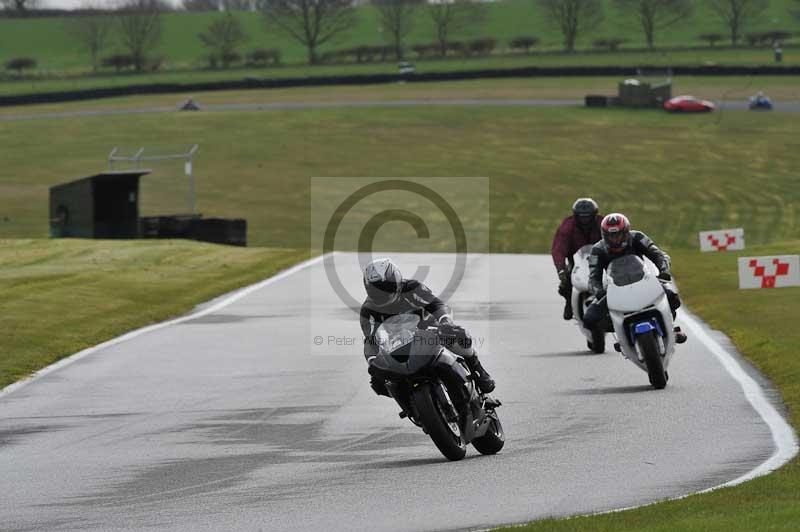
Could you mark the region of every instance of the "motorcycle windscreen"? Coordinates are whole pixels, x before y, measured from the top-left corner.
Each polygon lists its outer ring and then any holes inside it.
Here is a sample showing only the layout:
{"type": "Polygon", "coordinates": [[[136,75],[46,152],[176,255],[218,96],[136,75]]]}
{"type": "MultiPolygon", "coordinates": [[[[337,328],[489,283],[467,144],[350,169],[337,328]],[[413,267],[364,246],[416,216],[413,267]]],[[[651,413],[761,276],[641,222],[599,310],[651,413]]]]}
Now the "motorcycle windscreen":
{"type": "Polygon", "coordinates": [[[398,314],[389,318],[382,322],[376,331],[375,338],[379,348],[379,351],[387,354],[400,349],[412,343],[419,323],[420,318],[415,314],[398,314]]]}
{"type": "Polygon", "coordinates": [[[642,280],[645,275],[645,271],[644,262],[635,255],[629,254],[611,261],[608,267],[608,274],[613,284],[620,287],[632,284],[642,280]]]}
{"type": "Polygon", "coordinates": [[[380,369],[393,373],[408,375],[416,373],[420,369],[430,363],[439,350],[438,338],[435,331],[426,331],[417,329],[421,317],[415,314],[400,314],[389,318],[380,325],[375,334],[376,341],[379,349],[378,355],[373,363],[380,369]]]}
{"type": "Polygon", "coordinates": [[[653,305],[661,297],[665,295],[660,282],[651,273],[643,260],[634,255],[627,255],[611,262],[608,269],[608,274],[611,281],[608,286],[607,293],[607,301],[609,309],[622,312],[634,312],[653,305]]]}

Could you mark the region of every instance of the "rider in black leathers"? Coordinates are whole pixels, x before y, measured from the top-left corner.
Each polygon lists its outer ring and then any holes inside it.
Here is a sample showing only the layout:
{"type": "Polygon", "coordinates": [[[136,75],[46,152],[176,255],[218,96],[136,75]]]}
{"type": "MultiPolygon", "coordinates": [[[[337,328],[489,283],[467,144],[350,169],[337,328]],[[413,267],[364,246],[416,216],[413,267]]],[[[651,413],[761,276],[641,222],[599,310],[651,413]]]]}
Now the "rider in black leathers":
{"type": "MultiPolygon", "coordinates": [[[[368,295],[360,311],[360,323],[364,338],[364,355],[369,363],[377,354],[378,350],[374,336],[379,325],[388,318],[402,313],[413,313],[419,315],[423,323],[436,324],[441,332],[460,339],[446,344],[448,349],[463,357],[470,369],[477,376],[476,383],[483,393],[490,393],[495,387],[494,380],[482,366],[469,336],[464,329],[453,324],[449,308],[422,283],[412,279],[403,279],[396,265],[389,259],[375,259],[364,270],[364,285],[368,295]]],[[[370,363],[371,386],[377,394],[389,396],[384,379],[370,363]]]]}
{"type": "MultiPolygon", "coordinates": [[[[603,284],[603,273],[613,260],[631,254],[635,254],[640,257],[647,257],[659,270],[658,278],[662,281],[674,319],[677,310],[682,304],[675,285],[672,281],[670,257],[662,250],[644,233],[630,229],[630,223],[623,214],[613,213],[606,216],[601,223],[601,231],[603,238],[593,246],[589,259],[590,278],[589,289],[594,296],[595,300],[586,311],[584,318],[584,326],[588,329],[594,329],[609,314],[603,284]]],[[[676,326],[676,342],[681,343],[686,342],[686,335],[676,326]]]]}

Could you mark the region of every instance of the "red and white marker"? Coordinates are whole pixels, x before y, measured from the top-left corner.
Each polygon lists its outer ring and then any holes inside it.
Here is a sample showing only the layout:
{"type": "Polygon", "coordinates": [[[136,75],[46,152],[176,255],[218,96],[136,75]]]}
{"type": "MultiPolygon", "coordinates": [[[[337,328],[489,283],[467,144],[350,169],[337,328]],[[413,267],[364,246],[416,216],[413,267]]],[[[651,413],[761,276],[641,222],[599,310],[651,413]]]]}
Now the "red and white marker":
{"type": "Polygon", "coordinates": [[[733,229],[729,229],[699,232],[700,248],[702,252],[715,251],[740,250],[745,249],[744,240],[744,232],[743,228],[737,228],[733,229]]]}
{"type": "Polygon", "coordinates": [[[742,257],[738,259],[739,279],[739,289],[776,288],[794,286],[800,286],[800,255],[786,255],[784,256],[749,257],[742,257]]]}

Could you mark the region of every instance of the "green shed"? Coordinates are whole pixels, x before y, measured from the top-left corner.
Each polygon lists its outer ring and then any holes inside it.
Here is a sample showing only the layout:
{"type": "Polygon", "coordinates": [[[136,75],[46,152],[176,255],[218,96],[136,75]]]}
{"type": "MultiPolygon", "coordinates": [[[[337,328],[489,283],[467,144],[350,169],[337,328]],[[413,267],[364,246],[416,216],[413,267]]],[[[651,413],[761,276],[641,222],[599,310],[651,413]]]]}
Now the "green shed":
{"type": "Polygon", "coordinates": [[[149,174],[150,170],[137,170],[111,171],[105,172],[51,187],[49,207],[51,237],[56,238],[70,237],[87,238],[122,239],[137,238],[139,233],[139,179],[143,176],[149,174]]]}
{"type": "Polygon", "coordinates": [[[639,108],[652,107],[661,107],[665,102],[671,98],[671,80],[664,81],[660,83],[653,83],[642,81],[638,79],[627,79],[619,83],[618,90],[618,94],[619,102],[622,106],[639,108]]]}

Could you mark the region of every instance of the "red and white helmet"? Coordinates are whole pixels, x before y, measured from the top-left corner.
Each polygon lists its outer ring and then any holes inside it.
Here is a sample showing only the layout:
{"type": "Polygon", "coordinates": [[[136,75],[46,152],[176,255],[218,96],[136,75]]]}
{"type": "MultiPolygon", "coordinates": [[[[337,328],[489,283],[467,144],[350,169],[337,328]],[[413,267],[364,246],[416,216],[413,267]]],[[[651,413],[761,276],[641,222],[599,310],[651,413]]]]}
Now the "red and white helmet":
{"type": "Polygon", "coordinates": [[[620,213],[612,213],[605,216],[601,223],[601,231],[603,240],[611,253],[620,253],[629,245],[630,235],[630,223],[626,216],[620,213]]]}

